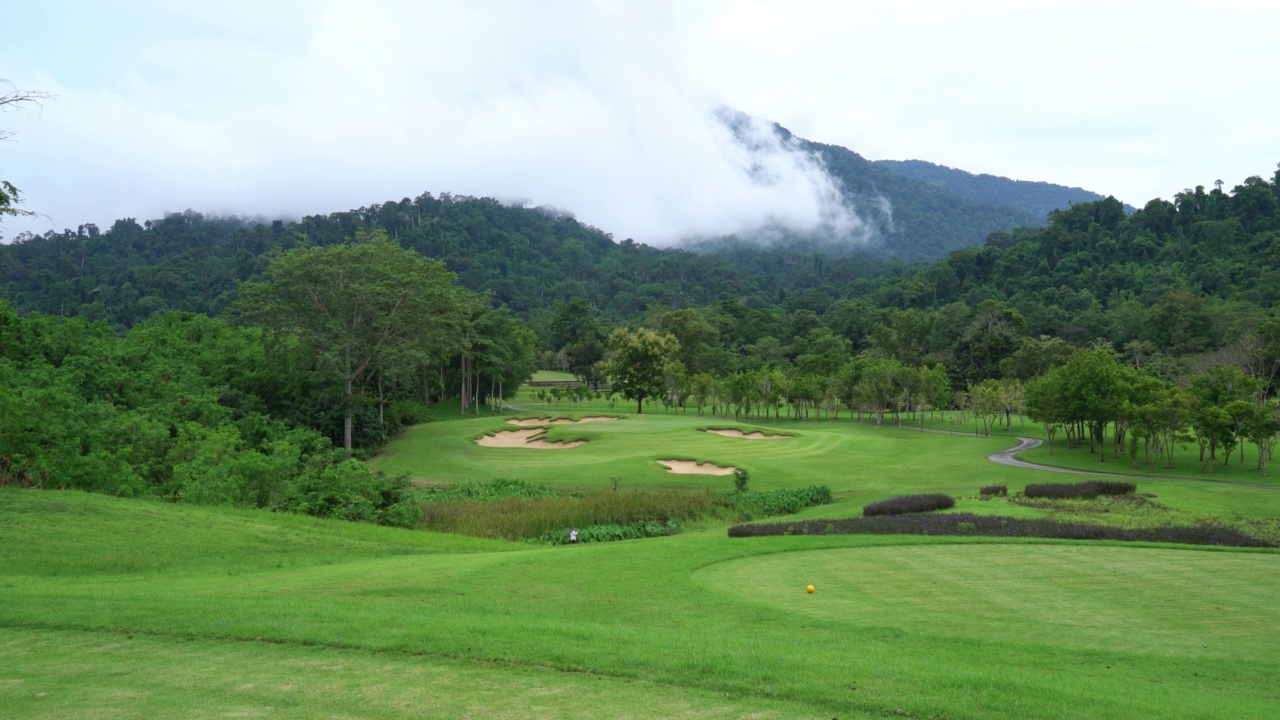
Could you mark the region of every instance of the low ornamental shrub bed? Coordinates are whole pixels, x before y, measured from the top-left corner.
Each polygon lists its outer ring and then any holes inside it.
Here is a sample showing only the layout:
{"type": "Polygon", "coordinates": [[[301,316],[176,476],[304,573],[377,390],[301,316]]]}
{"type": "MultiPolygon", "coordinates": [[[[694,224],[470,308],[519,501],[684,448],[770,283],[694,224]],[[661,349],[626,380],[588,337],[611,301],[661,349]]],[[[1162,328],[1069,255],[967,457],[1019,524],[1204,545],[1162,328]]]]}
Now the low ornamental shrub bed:
{"type": "Polygon", "coordinates": [[[1136,529],[1058,521],[1045,518],[1015,518],[965,513],[905,515],[738,525],[728,530],[729,537],[751,537],[784,535],[893,534],[954,536],[1028,537],[1079,540],[1108,540],[1158,542],[1236,547],[1278,547],[1275,543],[1251,536],[1230,527],[1209,524],[1136,529]]]}
{"type": "Polygon", "coordinates": [[[950,508],[956,504],[953,497],[943,494],[920,494],[918,495],[899,496],[864,506],[863,515],[867,517],[889,515],[899,515],[911,513],[921,513],[950,508]]]}
{"type": "Polygon", "coordinates": [[[1074,498],[1087,499],[1093,499],[1101,495],[1120,495],[1133,494],[1136,490],[1136,485],[1130,482],[1114,481],[1087,481],[1073,484],[1060,483],[1038,484],[1027,485],[1024,491],[1024,495],[1029,498],[1043,498],[1066,499],[1074,498]]]}
{"type": "MultiPolygon", "coordinates": [[[[622,524],[592,525],[579,529],[578,543],[607,542],[665,536],[676,534],[680,528],[676,521],[670,520],[665,522],[646,521],[622,524]]],[[[570,530],[566,528],[546,533],[534,541],[554,545],[569,544],[569,536],[570,530]]]]}
{"type": "Polygon", "coordinates": [[[1002,484],[985,486],[980,489],[980,496],[1007,496],[1008,492],[1007,485],[1002,484]]]}

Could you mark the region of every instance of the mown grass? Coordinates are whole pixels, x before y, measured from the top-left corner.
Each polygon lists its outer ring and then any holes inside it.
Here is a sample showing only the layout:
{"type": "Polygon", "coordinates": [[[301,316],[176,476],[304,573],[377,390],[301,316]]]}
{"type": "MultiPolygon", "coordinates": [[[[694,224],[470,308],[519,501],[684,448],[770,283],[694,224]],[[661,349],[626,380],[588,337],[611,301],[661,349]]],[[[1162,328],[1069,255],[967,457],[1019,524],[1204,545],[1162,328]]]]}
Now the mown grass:
{"type": "MultiPolygon", "coordinates": [[[[1280,594],[1280,554],[1036,541],[885,536],[727,538],[724,525],[646,541],[544,547],[251,512],[172,506],[68,493],[0,490],[0,648],[0,706],[12,717],[127,717],[136,703],[152,716],[222,715],[576,717],[593,707],[601,717],[731,716],[1005,718],[1272,718],[1280,707],[1280,635],[1272,599],[1280,594]],[[156,641],[154,663],[94,644],[131,634],[156,641]],[[62,689],[54,711],[24,694],[40,676],[62,689]],[[169,648],[190,649],[193,674],[175,668],[172,682],[148,677],[185,659],[169,648]],[[257,671],[267,684],[260,698],[237,704],[257,671]]],[[[977,498],[983,485],[1005,483],[1012,492],[1062,476],[989,464],[984,456],[1012,443],[838,423],[736,424],[797,435],[793,441],[757,442],[699,434],[698,428],[734,423],[659,413],[612,422],[551,429],[590,436],[594,443],[571,450],[537,451],[479,448],[470,438],[503,425],[499,418],[428,424],[406,435],[381,464],[396,462],[420,479],[454,481],[517,477],[564,491],[637,490],[728,490],[733,479],[667,475],[653,460],[675,454],[747,467],[753,490],[831,484],[837,503],[801,511],[792,518],[855,516],[865,503],[901,494],[943,492],[958,497],[955,509],[1042,516],[1056,511],[977,498]]],[[[1280,516],[1280,492],[1263,488],[1142,480],[1172,512],[1234,515],[1264,522],[1280,516]]]]}
{"type": "MultiPolygon", "coordinates": [[[[655,461],[677,455],[749,469],[752,489],[796,488],[814,484],[829,484],[836,496],[835,505],[801,511],[800,517],[837,517],[859,515],[863,505],[903,494],[941,492],[958,498],[975,495],[982,486],[1003,484],[1016,493],[1030,483],[1059,482],[1070,478],[1058,473],[1000,466],[988,461],[986,456],[1017,444],[1008,438],[934,434],[852,421],[737,423],[694,413],[667,413],[660,410],[642,416],[623,414],[619,421],[551,427],[548,439],[588,438],[588,444],[567,450],[538,450],[477,447],[472,440],[485,433],[512,427],[499,417],[417,426],[396,439],[374,463],[391,474],[407,473],[421,482],[485,482],[508,476],[567,490],[612,489],[615,478],[620,489],[732,489],[732,476],[675,475],[666,471],[655,461]],[[757,441],[723,437],[697,431],[710,426],[791,434],[795,438],[776,441],[757,441]]],[[[1146,479],[1136,480],[1146,492],[1158,493],[1165,504],[1188,511],[1260,517],[1275,513],[1280,503],[1280,490],[1188,481],[1146,479]]],[[[573,412],[526,412],[511,415],[579,417],[603,412],[589,407],[573,412]]],[[[987,512],[981,504],[964,510],[987,512]]]]}
{"type": "MultiPolygon", "coordinates": [[[[1105,460],[1095,447],[1091,452],[1088,442],[1068,450],[1065,433],[1058,432],[1051,455],[1043,428],[1040,424],[1015,415],[1011,429],[1001,423],[990,429],[990,438],[1030,437],[1045,440],[1045,445],[1021,453],[1017,456],[1024,461],[1045,465],[1093,472],[1127,474],[1139,476],[1150,475],[1247,482],[1280,486],[1280,478],[1274,472],[1264,477],[1257,467],[1257,448],[1245,441],[1242,460],[1239,446],[1224,465],[1222,455],[1210,470],[1205,461],[1200,460],[1199,447],[1193,442],[1175,446],[1172,468],[1166,459],[1153,459],[1154,467],[1148,465],[1140,444],[1136,456],[1130,456],[1128,447],[1123,448],[1119,456],[1115,455],[1109,429],[1105,460]]],[[[971,415],[962,418],[959,412],[949,411],[944,413],[926,414],[923,425],[928,428],[963,433],[985,432],[980,422],[976,423],[971,415]]],[[[918,426],[918,419],[903,416],[904,427],[918,426]]]]}
{"type": "Polygon", "coordinates": [[[633,717],[640,706],[656,717],[740,718],[749,715],[766,719],[813,717],[819,709],[751,698],[726,698],[724,694],[579,673],[554,672],[544,669],[302,645],[206,640],[116,632],[102,633],[49,630],[7,630],[0,634],[0,703],[7,718],[219,718],[238,717],[313,718],[502,718],[551,717],[590,720],[633,717]]]}
{"type": "MultiPolygon", "coordinates": [[[[1218,581],[1215,558],[1229,555],[1133,549],[1118,559],[1062,544],[1002,543],[975,560],[958,564],[938,540],[864,537],[728,539],[722,528],[647,541],[501,552],[457,553],[456,538],[390,529],[387,554],[314,564],[305,538],[280,540],[276,553],[296,561],[279,569],[228,557],[211,566],[201,549],[230,541],[250,528],[206,521],[218,510],[147,505],[81,495],[76,500],[109,507],[121,536],[166,514],[167,536],[135,541],[140,552],[153,544],[170,545],[171,570],[119,574],[94,570],[114,551],[88,543],[69,549],[79,570],[52,577],[6,571],[0,581],[0,633],[54,632],[55,650],[41,653],[68,685],[117,688],[106,700],[70,699],[63,715],[88,716],[150,690],[143,673],[114,675],[109,652],[88,659],[55,649],[79,647],[83,633],[117,632],[190,642],[215,654],[227,646],[278,647],[281,663],[315,659],[316,651],[376,653],[386,671],[376,685],[387,698],[413,696],[426,674],[414,670],[448,661],[480,662],[504,674],[509,667],[560,675],[583,672],[623,685],[644,682],[650,691],[637,690],[629,716],[666,717],[670,696],[728,697],[729,714],[776,708],[807,716],[882,717],[901,711],[917,717],[1267,717],[1274,712],[1280,659],[1269,598],[1280,592],[1280,555],[1267,554],[1229,571],[1230,588],[1251,583],[1253,590],[1219,609],[1189,640],[1174,631],[1191,622],[1190,600],[1176,607],[1177,623],[1168,624],[1156,611],[1185,597],[1216,604],[1200,587],[1218,581]],[[802,580],[817,584],[823,600],[838,577],[861,587],[857,602],[832,615],[807,615],[802,580]],[[759,585],[770,573],[753,571],[753,581],[713,583],[707,579],[720,564],[770,557],[797,564],[773,576],[774,590],[759,585]],[[1035,607],[1038,602],[1075,608],[1046,628],[1028,611],[1001,614],[1002,606],[1035,607]],[[815,575],[808,559],[825,548],[845,558],[815,575]],[[1005,626],[998,633],[968,626],[974,616],[993,612],[1005,626]],[[1039,573],[1037,582],[998,582],[978,597],[975,590],[994,576],[1020,578],[1023,571],[1039,573]],[[945,614],[923,601],[899,607],[903,597],[957,598],[945,614]],[[1235,635],[1223,634],[1233,620],[1255,635],[1234,651],[1235,635]],[[1116,628],[1126,623],[1140,641],[1116,642],[1116,628]],[[1091,617],[1121,611],[1124,619],[1097,626],[1091,617]],[[1021,559],[1006,573],[1002,553],[1021,559]],[[1072,587],[1066,601],[1054,577],[1072,587]]],[[[230,703],[245,666],[210,662],[206,691],[173,689],[155,705],[179,716],[185,707],[230,703]]],[[[76,530],[69,514],[51,515],[18,544],[5,539],[6,569],[35,567],[41,543],[76,530]]],[[[0,492],[4,515],[42,515],[40,504],[63,493],[0,492]]],[[[524,679],[517,675],[511,698],[473,713],[525,716],[524,679]]],[[[443,681],[429,688],[451,703],[469,692],[443,681]]],[[[0,663],[0,687],[13,692],[16,664],[0,663]]],[[[552,701],[545,717],[572,716],[579,705],[566,701],[565,711],[552,701]]],[[[340,715],[320,698],[297,706],[340,715]]],[[[279,517],[260,513],[269,533],[279,517]]],[[[29,704],[25,717],[49,715],[29,704]]]]}

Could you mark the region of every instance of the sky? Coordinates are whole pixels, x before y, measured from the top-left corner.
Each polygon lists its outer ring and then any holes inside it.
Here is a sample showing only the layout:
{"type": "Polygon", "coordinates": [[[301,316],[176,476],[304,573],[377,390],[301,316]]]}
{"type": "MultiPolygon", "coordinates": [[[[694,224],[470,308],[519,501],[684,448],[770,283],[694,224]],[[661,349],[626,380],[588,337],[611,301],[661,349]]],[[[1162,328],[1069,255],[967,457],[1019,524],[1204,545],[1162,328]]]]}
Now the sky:
{"type": "Polygon", "coordinates": [[[1001,0],[860,2],[671,1],[385,2],[230,0],[217,3],[150,0],[88,2],[1,0],[0,75],[19,89],[52,93],[43,106],[0,113],[0,128],[15,133],[0,149],[0,177],[21,189],[25,207],[43,217],[3,220],[0,236],[161,216],[182,210],[287,220],[441,192],[557,207],[607,232],[655,245],[774,226],[857,235],[861,220],[841,203],[838,186],[814,159],[765,133],[767,119],[809,139],[847,147],[870,159],[921,159],[974,172],[1083,187],[1135,205],[1220,179],[1230,188],[1252,174],[1270,177],[1280,159],[1280,3],[1271,0],[1055,2],[1001,0]],[[761,119],[749,147],[735,141],[714,114],[727,106],[761,119]]]}

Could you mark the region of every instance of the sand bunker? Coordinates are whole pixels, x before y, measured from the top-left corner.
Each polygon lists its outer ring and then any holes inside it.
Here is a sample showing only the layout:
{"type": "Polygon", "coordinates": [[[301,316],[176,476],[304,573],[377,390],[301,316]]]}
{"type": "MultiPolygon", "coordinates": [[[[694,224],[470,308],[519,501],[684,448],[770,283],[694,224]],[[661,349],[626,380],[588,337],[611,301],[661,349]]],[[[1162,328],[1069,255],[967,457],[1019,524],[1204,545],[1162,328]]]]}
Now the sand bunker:
{"type": "Polygon", "coordinates": [[[521,427],[541,427],[572,424],[609,421],[618,420],[618,417],[608,416],[588,416],[577,420],[566,418],[528,418],[510,419],[506,421],[509,424],[521,427]]]}
{"type": "Polygon", "coordinates": [[[755,431],[748,433],[744,433],[740,430],[734,429],[707,429],[703,432],[729,437],[753,440],[771,440],[790,439],[794,436],[780,434],[778,435],[772,435],[766,434],[760,431],[755,431]]]}
{"type": "Polygon", "coordinates": [[[736,470],[734,466],[722,467],[710,462],[702,463],[686,460],[658,460],[669,472],[680,474],[732,475],[736,470]]]}
{"type": "Polygon", "coordinates": [[[487,447],[510,448],[557,449],[573,448],[585,444],[586,440],[579,440],[567,442],[561,441],[549,441],[542,439],[546,432],[544,428],[540,427],[522,430],[506,430],[486,435],[474,441],[479,445],[487,447]]]}

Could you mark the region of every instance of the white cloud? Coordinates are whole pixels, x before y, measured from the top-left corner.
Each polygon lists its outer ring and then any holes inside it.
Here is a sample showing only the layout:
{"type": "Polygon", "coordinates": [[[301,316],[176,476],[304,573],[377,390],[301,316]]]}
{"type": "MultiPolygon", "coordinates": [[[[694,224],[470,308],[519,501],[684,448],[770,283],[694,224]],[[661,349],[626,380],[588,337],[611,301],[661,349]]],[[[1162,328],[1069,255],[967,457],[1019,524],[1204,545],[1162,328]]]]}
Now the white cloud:
{"type": "MultiPolygon", "coordinates": [[[[871,158],[921,158],[969,170],[1088,187],[1135,204],[1222,177],[1230,186],[1280,161],[1280,136],[1272,131],[1280,100],[1262,81],[1280,59],[1273,36],[1280,11],[1262,0],[1213,5],[1189,2],[1026,3],[1003,0],[871,3],[741,0],[718,2],[373,2],[201,4],[137,0],[119,5],[32,3],[6,16],[24,29],[0,46],[0,76],[59,95],[41,113],[0,117],[23,134],[0,149],[0,169],[25,192],[28,208],[51,214],[59,227],[187,209],[273,216],[324,213],[431,191],[525,199],[564,208],[617,236],[655,243],[774,226],[841,228],[856,238],[865,230],[837,201],[839,192],[811,160],[775,143],[746,158],[711,116],[723,104],[782,123],[802,136],[851,148],[871,158]]],[[[7,221],[3,233],[51,226],[7,221]]]]}
{"type": "Polygon", "coordinates": [[[802,230],[822,228],[861,238],[859,220],[844,208],[832,181],[810,157],[754,128],[757,149],[748,154],[713,115],[720,101],[710,88],[691,82],[669,44],[679,35],[671,13],[611,4],[483,5],[463,3],[330,5],[311,19],[309,41],[301,54],[274,53],[260,32],[253,36],[164,37],[140,48],[127,76],[106,90],[57,87],[59,99],[41,119],[40,138],[23,147],[28,161],[21,174],[30,205],[66,225],[191,208],[267,215],[323,213],[430,191],[524,199],[570,209],[581,219],[620,236],[662,245],[689,235],[720,235],[766,225],[802,230]],[[54,168],[69,169],[79,191],[68,195],[66,176],[54,168]]]}

